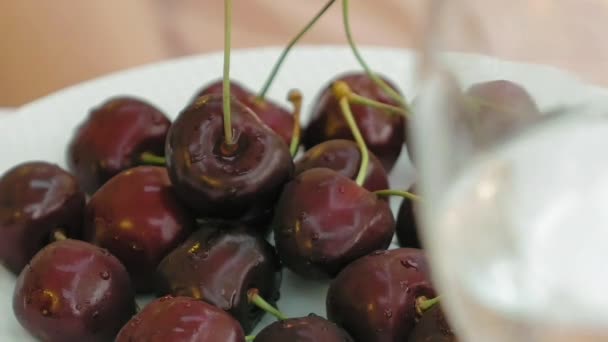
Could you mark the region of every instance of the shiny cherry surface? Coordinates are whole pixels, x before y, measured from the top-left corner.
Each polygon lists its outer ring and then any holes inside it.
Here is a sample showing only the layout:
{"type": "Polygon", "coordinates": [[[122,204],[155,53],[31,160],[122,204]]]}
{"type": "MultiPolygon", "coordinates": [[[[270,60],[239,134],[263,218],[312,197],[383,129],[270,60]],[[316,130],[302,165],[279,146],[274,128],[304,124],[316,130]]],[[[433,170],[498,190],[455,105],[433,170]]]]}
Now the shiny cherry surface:
{"type": "Polygon", "coordinates": [[[386,249],[392,240],[395,222],[388,203],[360,186],[353,181],[335,171],[325,168],[317,168],[308,170],[300,174],[291,182],[287,184],[279,200],[273,225],[274,229],[275,244],[282,262],[293,271],[306,278],[319,279],[335,276],[343,267],[360,257],[379,249],[386,249]]]}
{"type": "Polygon", "coordinates": [[[171,124],[167,116],[153,106],[141,100],[130,97],[119,97],[110,99],[91,111],[88,117],[77,129],[68,148],[68,161],[70,170],[74,173],[84,191],[91,194],[112,177],[122,171],[139,164],[140,155],[144,152],[149,152],[159,155],[164,153],[165,138],[171,124]]]}
{"type": "Polygon", "coordinates": [[[182,201],[196,211],[199,216],[208,216],[230,218],[238,218],[246,213],[256,212],[252,208],[260,207],[259,212],[272,207],[283,185],[293,174],[293,164],[288,147],[282,139],[259,120],[251,110],[233,98],[231,104],[231,119],[234,136],[234,146],[226,146],[224,134],[222,95],[209,95],[198,98],[196,102],[181,112],[172,127],[167,138],[166,155],[170,176],[176,192],[182,201]]]}
{"type": "MultiPolygon", "coordinates": [[[[294,120],[293,115],[279,104],[267,99],[259,100],[253,92],[237,82],[231,80],[231,93],[235,98],[246,106],[252,109],[260,119],[264,123],[275,132],[289,145],[291,141],[293,133],[294,120]]],[[[223,84],[221,79],[206,86],[200,90],[196,97],[211,94],[222,94],[223,90],[223,84]]]]}
{"type": "Polygon", "coordinates": [[[177,297],[165,296],[154,301],[148,305],[122,328],[114,342],[245,342],[244,332],[236,320],[222,310],[202,301],[187,297],[177,297]]]}
{"type": "MultiPolygon", "coordinates": [[[[391,170],[399,156],[405,141],[406,121],[403,115],[392,113],[362,105],[351,104],[351,109],[355,120],[369,148],[381,161],[387,172],[391,170]]],[[[314,103],[310,122],[304,133],[303,142],[306,148],[310,148],[324,141],[334,139],[353,139],[351,131],[343,117],[338,101],[333,94],[330,84],[325,87],[314,103]]],[[[354,93],[377,101],[395,106],[400,105],[386,94],[364,73],[349,73],[338,77],[330,83],[340,80],[346,82],[354,93]]],[[[396,87],[386,80],[389,85],[396,90],[396,87]]]]}
{"type": "Polygon", "coordinates": [[[263,238],[244,225],[225,221],[212,220],[202,224],[201,228],[190,236],[183,244],[165,257],[158,267],[158,295],[171,294],[177,296],[186,296],[204,300],[228,312],[239,321],[245,332],[250,332],[262,317],[264,313],[248,301],[247,293],[249,289],[256,288],[262,297],[272,304],[278,300],[281,281],[281,266],[273,247],[263,238]]]}
{"type": "Polygon", "coordinates": [[[69,239],[52,243],[40,251],[24,269],[18,278],[13,297],[13,310],[18,320],[32,335],[41,340],[52,342],[91,342],[112,340],[120,329],[131,317],[135,312],[135,300],[129,277],[123,265],[107,251],[86,242],[69,239]]]}
{"type": "Polygon", "coordinates": [[[75,178],[70,174],[56,165],[43,162],[28,162],[13,167],[0,177],[0,262],[6,266],[12,273],[18,274],[34,255],[52,240],[53,231],[60,229],[66,236],[78,238],[81,236],[82,219],[85,203],[85,195],[80,190],[75,178]]]}
{"type": "Polygon", "coordinates": [[[327,296],[327,314],[329,319],[341,326],[360,342],[399,342],[406,341],[413,328],[417,317],[416,308],[417,297],[424,296],[431,299],[436,295],[430,283],[427,262],[422,250],[406,248],[400,248],[388,251],[378,251],[357,260],[345,268],[331,283],[327,296]]]}
{"type": "Polygon", "coordinates": [[[154,291],[154,277],[157,266],[166,255],[184,241],[194,228],[194,218],[179,203],[174,193],[166,168],[153,166],[141,166],[121,172],[103,185],[91,198],[86,208],[85,221],[85,239],[108,250],[122,261],[126,267],[138,292],[154,291]]]}
{"type": "MultiPolygon", "coordinates": [[[[297,175],[309,169],[316,168],[329,168],[353,180],[355,180],[359,170],[361,159],[360,149],[354,141],[341,139],[336,139],[323,142],[307,150],[295,163],[295,174],[297,175]]],[[[370,191],[389,189],[389,183],[387,174],[383,166],[376,156],[370,152],[367,175],[363,187],[370,191]]]]}

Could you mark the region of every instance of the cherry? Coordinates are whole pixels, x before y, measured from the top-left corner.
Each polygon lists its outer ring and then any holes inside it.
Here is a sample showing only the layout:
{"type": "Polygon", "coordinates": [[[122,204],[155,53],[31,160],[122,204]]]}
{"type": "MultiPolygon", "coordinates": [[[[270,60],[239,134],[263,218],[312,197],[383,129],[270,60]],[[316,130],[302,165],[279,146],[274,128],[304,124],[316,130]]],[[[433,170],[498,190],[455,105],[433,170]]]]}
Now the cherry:
{"type": "MultiPolygon", "coordinates": [[[[329,168],[355,181],[361,162],[361,158],[360,149],[354,141],[341,139],[336,139],[323,142],[306,151],[304,155],[295,162],[295,174],[298,175],[309,169],[316,168],[329,168]]],[[[388,177],[384,168],[376,156],[370,153],[370,160],[365,180],[363,187],[371,192],[389,188],[388,177]]]]}
{"type": "Polygon", "coordinates": [[[153,166],[141,166],[121,172],[101,187],[92,197],[86,208],[85,221],[85,239],[107,249],[121,260],[128,270],[135,287],[139,292],[153,291],[155,271],[160,261],[189,235],[195,224],[194,219],[179,203],[173,191],[166,168],[153,166]]]}
{"type": "Polygon", "coordinates": [[[425,311],[413,330],[408,340],[410,342],[457,342],[458,340],[447,321],[439,304],[438,304],[425,311]]]}
{"type": "Polygon", "coordinates": [[[47,246],[34,256],[29,265],[24,268],[18,278],[13,298],[13,309],[20,324],[38,339],[45,341],[107,341],[113,339],[116,334],[135,312],[135,300],[128,274],[120,261],[105,250],[85,242],[70,239],[55,242],[47,246]]]}
{"type": "Polygon", "coordinates": [[[431,299],[435,294],[429,279],[429,272],[426,259],[421,249],[400,248],[388,251],[378,251],[357,260],[346,267],[331,283],[328,292],[326,301],[328,318],[332,321],[341,326],[360,342],[392,342],[405,341],[414,327],[417,316],[417,299],[426,297],[431,299]]]}
{"type": "Polygon", "coordinates": [[[159,295],[171,294],[177,296],[186,296],[204,300],[228,312],[239,321],[245,332],[251,331],[265,313],[249,301],[249,289],[257,289],[260,296],[269,300],[272,305],[278,300],[281,280],[281,267],[273,247],[259,235],[252,232],[250,228],[238,223],[215,220],[210,220],[205,222],[201,228],[190,236],[183,244],[165,257],[158,267],[157,287],[159,295]]]}
{"type": "Polygon", "coordinates": [[[373,193],[359,186],[352,180],[335,171],[324,168],[314,168],[302,173],[286,185],[279,200],[274,223],[275,245],[283,263],[295,272],[307,278],[320,279],[334,276],[345,266],[356,259],[378,249],[385,249],[390,245],[394,232],[394,220],[388,204],[373,193]]]}
{"type": "Polygon", "coordinates": [[[274,322],[263,329],[255,338],[254,342],[282,342],[286,341],[309,342],[316,342],[320,341],[327,342],[350,342],[355,341],[344,330],[333,323],[325,319],[314,314],[305,317],[295,318],[274,322]]]}
{"type": "Polygon", "coordinates": [[[167,139],[166,155],[170,173],[176,192],[185,203],[194,209],[202,216],[208,215],[234,218],[240,216],[256,207],[265,208],[271,207],[283,185],[293,172],[293,164],[288,147],[283,140],[266,126],[262,124],[252,111],[236,100],[231,99],[232,128],[234,132],[234,145],[228,148],[224,142],[222,99],[222,95],[209,95],[199,98],[198,102],[185,109],[174,122],[167,139]]]}
{"type": "MultiPolygon", "coordinates": [[[[259,117],[261,121],[269,127],[276,133],[288,144],[291,142],[294,122],[294,118],[289,111],[280,105],[270,100],[257,98],[254,93],[237,82],[231,81],[231,94],[241,103],[252,110],[259,117]]],[[[196,97],[212,94],[222,94],[222,80],[218,80],[208,85],[199,91],[196,97]]]]}
{"type": "MultiPolygon", "coordinates": [[[[477,100],[478,108],[480,112],[497,112],[503,111],[518,115],[525,117],[532,114],[534,115],[541,114],[534,100],[525,88],[518,84],[507,80],[496,80],[473,84],[465,93],[473,98],[473,101],[477,100]]],[[[483,117],[483,113],[479,116],[483,117]]]]}
{"type": "Polygon", "coordinates": [[[421,245],[418,232],[418,227],[415,210],[415,201],[407,197],[403,199],[398,212],[396,224],[396,236],[401,247],[421,248],[421,245]]]}
{"type": "Polygon", "coordinates": [[[236,320],[220,309],[204,302],[188,297],[179,297],[165,296],[152,302],[128,322],[120,331],[115,341],[120,342],[225,342],[245,342],[245,337],[243,331],[236,320]]]}
{"type": "Polygon", "coordinates": [[[497,80],[473,84],[464,94],[464,116],[474,139],[475,144],[487,148],[487,144],[517,132],[524,127],[540,117],[540,112],[535,102],[527,91],[521,86],[513,82],[505,80],[497,80]]]}
{"type": "MultiPolygon", "coordinates": [[[[391,170],[400,154],[405,140],[406,121],[403,115],[360,104],[353,104],[352,109],[354,117],[369,148],[380,160],[387,171],[391,170]]],[[[318,97],[313,108],[310,122],[304,133],[303,142],[306,147],[310,148],[324,141],[334,139],[353,139],[352,134],[340,111],[339,103],[332,91],[332,86],[328,85],[318,97]]],[[[398,107],[399,103],[390,97],[381,89],[376,84],[370,77],[363,73],[350,73],[341,76],[330,83],[332,84],[336,81],[344,81],[357,94],[376,101],[398,107]]]]}
{"type": "Polygon", "coordinates": [[[149,104],[139,99],[128,97],[117,97],[107,101],[97,108],[93,109],[86,120],[77,130],[68,148],[68,161],[70,169],[76,176],[81,186],[87,193],[91,194],[112,177],[120,172],[133,166],[139,164],[142,153],[147,152],[157,154],[163,154],[166,135],[170,126],[170,121],[161,111],[149,104]]]}
{"type": "Polygon", "coordinates": [[[63,234],[72,237],[81,237],[82,218],[85,202],[85,196],[80,190],[75,178],[67,172],[55,165],[44,162],[28,162],[16,166],[6,172],[0,179],[0,262],[17,275],[35,254],[52,240],[53,233],[60,230],[63,234]]]}

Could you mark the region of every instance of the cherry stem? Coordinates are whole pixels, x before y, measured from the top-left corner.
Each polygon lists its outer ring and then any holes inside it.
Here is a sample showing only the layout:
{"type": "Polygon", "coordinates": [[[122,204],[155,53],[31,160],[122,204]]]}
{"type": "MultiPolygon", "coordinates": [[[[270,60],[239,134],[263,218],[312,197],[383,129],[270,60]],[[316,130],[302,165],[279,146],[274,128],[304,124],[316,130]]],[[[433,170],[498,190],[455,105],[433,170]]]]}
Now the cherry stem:
{"type": "Polygon", "coordinates": [[[52,236],[55,241],[62,241],[67,239],[64,229],[60,228],[56,228],[52,233],[52,236]]]}
{"type": "Polygon", "coordinates": [[[347,96],[341,96],[342,92],[340,82],[334,82],[333,89],[334,95],[338,99],[342,113],[360,150],[361,156],[361,164],[355,181],[360,186],[362,186],[367,176],[367,173],[369,161],[369,154],[367,146],[363,138],[356,122],[353,116],[347,96]]]}
{"type": "Polygon", "coordinates": [[[288,99],[292,104],[294,108],[293,114],[294,120],[293,132],[291,141],[290,146],[290,152],[292,157],[295,157],[298,151],[300,142],[301,132],[301,127],[300,120],[302,104],[302,95],[299,90],[293,89],[288,94],[288,99]]]}
{"type": "Polygon", "coordinates": [[[225,146],[231,146],[234,144],[231,124],[231,105],[230,82],[230,63],[232,16],[232,0],[224,0],[225,7],[224,12],[224,43],[223,88],[223,102],[224,126],[225,146]]]}
{"type": "Polygon", "coordinates": [[[310,29],[323,15],[333,4],[337,0],[330,0],[313,18],[288,44],[282,52],[279,58],[275,63],[271,72],[268,78],[263,85],[262,89],[257,97],[258,100],[264,100],[266,96],[269,89],[277,75],[280,68],[286,57],[292,48],[310,29]]]}
{"type": "Polygon", "coordinates": [[[396,113],[404,115],[409,115],[408,110],[403,108],[380,102],[357,94],[351,90],[347,83],[343,81],[336,81],[334,85],[337,89],[335,91],[339,92],[339,98],[344,96],[348,98],[350,103],[363,105],[369,107],[375,108],[388,111],[392,113],[396,113]]]}
{"type": "Polygon", "coordinates": [[[372,71],[363,58],[355,44],[350,26],[349,15],[349,0],[343,0],[343,22],[344,28],[349,45],[355,57],[368,76],[384,91],[392,98],[405,108],[407,108],[407,104],[406,100],[383,80],[374,73],[372,71]]]}
{"type": "Polygon", "coordinates": [[[249,303],[251,303],[268,313],[274,316],[279,320],[285,320],[288,318],[277,309],[265,300],[259,295],[259,290],[254,288],[248,290],[247,294],[249,303]]]}
{"type": "Polygon", "coordinates": [[[250,341],[254,341],[256,337],[256,335],[249,335],[245,337],[245,341],[250,342],[250,341]]]}
{"type": "Polygon", "coordinates": [[[428,299],[427,297],[421,296],[423,297],[418,297],[416,300],[416,310],[419,315],[423,315],[422,314],[427,311],[440,302],[440,296],[434,297],[436,298],[428,299]]]}
{"type": "Polygon", "coordinates": [[[421,197],[410,192],[406,191],[387,189],[385,190],[380,190],[374,191],[374,194],[378,196],[384,196],[382,197],[393,196],[397,196],[405,198],[416,201],[420,201],[421,197]]]}
{"type": "Polygon", "coordinates": [[[164,157],[156,155],[150,152],[145,152],[140,155],[140,160],[143,164],[150,165],[154,165],[165,166],[166,164],[166,160],[164,157]]]}

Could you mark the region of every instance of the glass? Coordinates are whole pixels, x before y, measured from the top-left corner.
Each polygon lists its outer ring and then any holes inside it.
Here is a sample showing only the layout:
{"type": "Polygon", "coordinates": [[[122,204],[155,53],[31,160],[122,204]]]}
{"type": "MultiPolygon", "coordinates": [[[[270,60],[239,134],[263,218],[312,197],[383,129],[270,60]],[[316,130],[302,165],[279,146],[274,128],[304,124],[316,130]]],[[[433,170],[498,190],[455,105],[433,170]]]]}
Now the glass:
{"type": "Polygon", "coordinates": [[[608,92],[601,86],[608,84],[608,47],[603,38],[608,27],[608,2],[587,0],[434,0],[429,5],[430,17],[422,39],[418,90],[410,127],[412,160],[419,170],[418,188],[422,194],[419,210],[424,245],[429,254],[436,284],[442,294],[442,305],[462,341],[608,341],[608,275],[603,268],[608,255],[608,92]]]}

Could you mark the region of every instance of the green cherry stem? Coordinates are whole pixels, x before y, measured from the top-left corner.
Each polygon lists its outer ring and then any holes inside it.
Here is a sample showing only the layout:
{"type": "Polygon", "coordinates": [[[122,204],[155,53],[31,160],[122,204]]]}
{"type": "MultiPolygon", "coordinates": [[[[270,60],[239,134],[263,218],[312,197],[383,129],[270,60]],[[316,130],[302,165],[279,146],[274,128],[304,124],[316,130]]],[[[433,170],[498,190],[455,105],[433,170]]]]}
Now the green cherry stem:
{"type": "Polygon", "coordinates": [[[274,316],[279,320],[286,320],[287,318],[286,316],[261,297],[258,289],[253,288],[249,289],[247,293],[248,301],[266,312],[274,316]]]}
{"type": "Polygon", "coordinates": [[[54,241],[62,241],[67,239],[67,237],[65,233],[65,230],[61,228],[56,228],[52,233],[52,237],[54,241]]]}
{"type": "Polygon", "coordinates": [[[225,147],[230,147],[234,145],[232,128],[231,125],[231,105],[230,82],[230,63],[231,41],[232,17],[232,0],[224,0],[225,7],[224,12],[224,49],[223,72],[223,104],[225,147]]]}
{"type": "Polygon", "coordinates": [[[294,108],[293,112],[294,124],[293,130],[292,139],[290,143],[290,151],[292,158],[296,156],[299,148],[301,133],[301,127],[300,120],[302,104],[302,95],[299,90],[293,89],[288,94],[288,101],[291,102],[294,108]]]}
{"type": "Polygon", "coordinates": [[[355,44],[350,26],[349,15],[349,0],[343,0],[342,4],[343,10],[343,22],[344,28],[349,45],[355,57],[368,76],[384,91],[392,98],[405,108],[407,108],[407,104],[406,100],[383,80],[375,74],[367,64],[363,58],[355,44]]]}
{"type": "Polygon", "coordinates": [[[338,93],[336,98],[347,97],[350,103],[354,104],[358,104],[387,111],[404,115],[409,115],[408,110],[404,108],[391,105],[374,100],[357,94],[352,91],[346,82],[342,81],[336,81],[334,85],[335,89],[338,93]]]}
{"type": "Polygon", "coordinates": [[[255,340],[256,336],[257,335],[249,335],[245,337],[245,341],[250,342],[255,340]]]}
{"type": "Polygon", "coordinates": [[[145,152],[140,155],[140,160],[143,164],[148,165],[152,165],[165,166],[166,164],[166,160],[164,157],[155,155],[155,154],[149,152],[145,152]]]}
{"type": "Polygon", "coordinates": [[[440,296],[434,297],[436,298],[429,299],[423,296],[422,297],[418,297],[416,300],[416,310],[419,315],[421,315],[428,310],[440,302],[440,296]]]}
{"type": "Polygon", "coordinates": [[[362,186],[367,176],[369,160],[369,154],[367,146],[365,142],[354,118],[350,106],[348,96],[341,96],[340,83],[336,82],[333,86],[333,93],[339,101],[340,107],[343,115],[360,150],[361,156],[361,164],[355,181],[360,186],[362,186]]]}
{"type": "Polygon", "coordinates": [[[326,4],[313,18],[288,44],[282,52],[279,58],[275,63],[271,72],[268,78],[265,82],[260,92],[257,97],[257,99],[263,101],[265,98],[269,89],[277,75],[280,68],[285,59],[292,48],[310,29],[323,15],[335,2],[337,0],[329,0],[326,4]]]}
{"type": "Polygon", "coordinates": [[[420,201],[421,197],[410,192],[406,191],[388,189],[386,190],[380,190],[374,191],[374,194],[378,196],[384,197],[391,196],[397,196],[405,198],[416,201],[420,201]]]}

